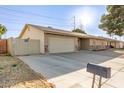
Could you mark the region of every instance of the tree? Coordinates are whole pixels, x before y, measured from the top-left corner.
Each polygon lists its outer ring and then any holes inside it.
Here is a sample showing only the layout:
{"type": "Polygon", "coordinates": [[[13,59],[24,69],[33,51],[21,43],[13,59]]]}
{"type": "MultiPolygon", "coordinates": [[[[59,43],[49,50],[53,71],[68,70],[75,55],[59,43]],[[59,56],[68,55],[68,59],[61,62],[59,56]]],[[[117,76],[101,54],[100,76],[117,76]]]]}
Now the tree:
{"type": "Polygon", "coordinates": [[[99,28],[107,32],[107,34],[109,34],[111,36],[113,34],[121,37],[122,36],[124,35],[123,30],[124,32],[124,6],[122,5],[110,5],[105,9],[107,9],[107,13],[102,15],[100,22],[102,23],[99,24],[99,28]]]}
{"type": "Polygon", "coordinates": [[[74,30],[71,31],[74,32],[86,34],[86,32],[78,28],[77,28],[74,30]]]}
{"type": "Polygon", "coordinates": [[[6,33],[7,30],[5,26],[1,24],[0,25],[0,38],[1,40],[2,35],[6,33]]]}

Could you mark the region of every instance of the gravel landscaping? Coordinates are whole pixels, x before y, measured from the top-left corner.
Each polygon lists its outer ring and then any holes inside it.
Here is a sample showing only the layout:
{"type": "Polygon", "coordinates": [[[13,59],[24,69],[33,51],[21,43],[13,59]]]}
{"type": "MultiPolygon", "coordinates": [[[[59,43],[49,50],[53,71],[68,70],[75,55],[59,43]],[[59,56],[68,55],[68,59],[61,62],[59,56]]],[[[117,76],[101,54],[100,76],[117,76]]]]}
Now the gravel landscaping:
{"type": "Polygon", "coordinates": [[[14,57],[8,56],[0,56],[0,87],[3,88],[13,87],[20,88],[49,88],[56,87],[52,84],[47,82],[47,81],[41,74],[37,73],[30,68],[30,67],[20,60],[14,57]]]}

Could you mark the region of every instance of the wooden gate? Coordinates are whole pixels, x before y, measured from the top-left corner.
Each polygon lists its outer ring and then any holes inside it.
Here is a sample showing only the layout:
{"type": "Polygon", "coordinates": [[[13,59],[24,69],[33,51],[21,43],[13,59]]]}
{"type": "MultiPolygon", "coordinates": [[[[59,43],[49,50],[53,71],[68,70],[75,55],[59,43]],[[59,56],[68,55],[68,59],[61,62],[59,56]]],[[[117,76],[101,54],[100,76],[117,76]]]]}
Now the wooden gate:
{"type": "Polygon", "coordinates": [[[0,54],[6,54],[7,52],[7,40],[5,39],[1,39],[0,42],[0,54]]]}

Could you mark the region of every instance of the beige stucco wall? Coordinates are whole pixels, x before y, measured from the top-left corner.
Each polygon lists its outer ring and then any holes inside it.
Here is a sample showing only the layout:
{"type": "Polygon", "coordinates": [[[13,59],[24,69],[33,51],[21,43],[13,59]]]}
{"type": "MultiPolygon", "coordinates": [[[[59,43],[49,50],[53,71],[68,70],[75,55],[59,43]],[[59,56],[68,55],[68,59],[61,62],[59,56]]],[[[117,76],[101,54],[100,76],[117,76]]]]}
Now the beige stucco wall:
{"type": "Polygon", "coordinates": [[[15,39],[12,38],[8,39],[8,46],[9,54],[13,55],[11,56],[18,55],[27,55],[36,54],[40,54],[40,40],[31,40],[19,39],[15,39]]]}
{"type": "Polygon", "coordinates": [[[120,47],[120,48],[124,48],[124,46],[123,42],[121,42],[119,43],[120,47]]]}
{"type": "Polygon", "coordinates": [[[113,48],[123,48],[124,45],[122,41],[107,41],[108,43],[108,45],[111,45],[115,47],[113,48]]]}
{"type": "Polygon", "coordinates": [[[78,51],[79,46],[78,42],[78,38],[76,37],[74,37],[74,41],[75,47],[75,51],[78,51]]]}
{"type": "MultiPolygon", "coordinates": [[[[72,51],[72,52],[76,51],[78,46],[78,42],[77,37],[66,36],[58,35],[49,34],[45,34],[45,45],[46,49],[45,47],[47,53],[49,50],[49,46],[50,48],[49,44],[50,38],[56,38],[61,39],[65,39],[65,41],[69,39],[73,40],[74,44],[73,47],[74,45],[74,51],[72,51]]],[[[58,46],[58,45],[56,46],[61,48],[62,46],[58,46]]],[[[65,44],[63,44],[63,46],[64,48],[65,44]]],[[[54,41],[53,43],[55,43],[54,41]]],[[[67,47],[67,44],[66,45],[67,47]]],[[[57,50],[57,49],[56,48],[56,50],[57,50]]],[[[66,50],[66,49],[65,48],[65,50],[66,50]]]]}
{"type": "Polygon", "coordinates": [[[14,44],[15,55],[22,55],[35,54],[40,54],[40,40],[30,40],[26,42],[24,41],[26,40],[19,39],[15,39],[14,44]]]}
{"type": "Polygon", "coordinates": [[[90,48],[98,50],[101,49],[106,49],[107,47],[107,41],[106,40],[96,39],[90,39],[90,48]]]}
{"type": "Polygon", "coordinates": [[[116,42],[116,44],[115,48],[120,48],[120,42],[116,42]]]}
{"type": "Polygon", "coordinates": [[[13,43],[13,38],[9,38],[7,41],[8,48],[7,46],[8,50],[8,52],[9,54],[14,56],[14,52],[13,43]]]}
{"type": "Polygon", "coordinates": [[[123,48],[123,42],[119,41],[116,41],[116,45],[115,48],[123,48]]]}
{"type": "Polygon", "coordinates": [[[90,45],[107,45],[107,41],[106,40],[94,39],[90,39],[90,45]]]}
{"type": "Polygon", "coordinates": [[[110,41],[107,41],[107,46],[110,46],[110,41]]]}
{"type": "Polygon", "coordinates": [[[27,39],[28,38],[36,40],[40,40],[40,53],[45,53],[44,48],[44,32],[33,27],[29,26],[28,27],[25,32],[22,36],[21,38],[23,39],[27,39]]]}

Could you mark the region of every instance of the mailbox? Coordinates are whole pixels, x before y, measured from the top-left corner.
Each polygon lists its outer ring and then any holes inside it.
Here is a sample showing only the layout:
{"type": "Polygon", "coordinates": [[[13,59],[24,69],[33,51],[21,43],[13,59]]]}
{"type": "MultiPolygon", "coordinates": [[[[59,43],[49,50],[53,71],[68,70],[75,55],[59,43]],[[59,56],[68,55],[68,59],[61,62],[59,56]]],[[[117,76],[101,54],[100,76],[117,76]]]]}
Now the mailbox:
{"type": "Polygon", "coordinates": [[[93,64],[89,63],[87,65],[87,72],[88,72],[101,76],[105,78],[110,78],[111,76],[111,68],[109,67],[105,67],[93,64]]]}
{"type": "Polygon", "coordinates": [[[107,78],[111,78],[111,68],[109,67],[105,67],[97,65],[90,63],[88,63],[87,66],[87,72],[89,72],[93,74],[92,89],[94,87],[95,79],[95,75],[96,75],[100,76],[98,88],[99,88],[103,85],[101,83],[102,81],[102,77],[107,78]]]}

